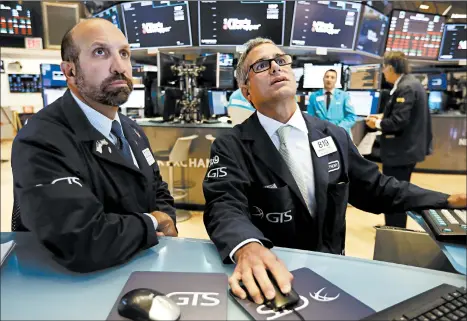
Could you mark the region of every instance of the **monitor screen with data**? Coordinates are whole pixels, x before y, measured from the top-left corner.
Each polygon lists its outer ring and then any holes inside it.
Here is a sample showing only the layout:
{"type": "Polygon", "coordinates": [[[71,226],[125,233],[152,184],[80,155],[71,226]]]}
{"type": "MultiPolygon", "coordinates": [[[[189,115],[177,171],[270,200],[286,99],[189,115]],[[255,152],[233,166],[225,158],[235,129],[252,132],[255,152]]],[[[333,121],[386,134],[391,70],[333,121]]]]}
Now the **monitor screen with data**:
{"type": "Polygon", "coordinates": [[[331,69],[336,70],[337,74],[336,88],[342,88],[341,82],[342,66],[341,64],[327,65],[314,65],[310,63],[306,63],[304,66],[304,73],[303,88],[310,89],[320,89],[324,87],[323,79],[326,72],[331,69]]]}
{"type": "Polygon", "coordinates": [[[392,14],[386,47],[386,51],[402,51],[410,58],[416,59],[435,60],[438,58],[438,54],[441,43],[445,19],[443,16],[422,13],[394,10],[392,14]]]}
{"type": "Polygon", "coordinates": [[[176,47],[191,46],[192,42],[188,1],[142,1],[138,2],[125,2],[121,4],[123,15],[124,25],[130,48],[137,49],[155,47],[176,47]]]}
{"type": "Polygon", "coordinates": [[[378,110],[380,94],[378,91],[348,91],[350,98],[350,102],[354,109],[355,114],[359,116],[367,116],[371,114],[376,114],[378,110]]]}
{"type": "MultiPolygon", "coordinates": [[[[0,35],[3,36],[29,36],[29,37],[33,36],[32,22],[31,19],[31,11],[23,4],[9,4],[0,4],[0,35]]],[[[10,3],[14,3],[11,0],[10,3]]]]}
{"type": "Polygon", "coordinates": [[[439,60],[460,60],[467,59],[467,24],[448,24],[445,26],[443,38],[439,54],[439,60]]]}
{"type": "Polygon", "coordinates": [[[388,17],[376,10],[368,6],[364,6],[362,14],[362,20],[360,29],[355,49],[372,54],[380,56],[384,50],[385,40],[387,32],[389,25],[389,17],[388,17]]]}
{"type": "Polygon", "coordinates": [[[304,47],[320,47],[346,49],[350,50],[353,49],[356,31],[358,25],[361,3],[356,3],[341,1],[298,1],[295,5],[293,24],[290,45],[304,47]]]}
{"type": "Polygon", "coordinates": [[[283,44],[285,12],[285,1],[198,1],[199,25],[199,42],[201,46],[238,45],[242,45],[251,39],[258,37],[269,38],[279,45],[283,44]]]}
{"type": "Polygon", "coordinates": [[[97,18],[101,18],[106,20],[112,23],[117,27],[123,32],[124,32],[124,30],[121,15],[120,8],[119,4],[109,8],[98,13],[93,15],[93,17],[97,18]]]}
{"type": "Polygon", "coordinates": [[[349,66],[350,74],[349,89],[357,90],[360,89],[365,89],[369,90],[374,89],[379,89],[380,85],[381,73],[381,66],[378,64],[373,64],[369,65],[349,66]]]}

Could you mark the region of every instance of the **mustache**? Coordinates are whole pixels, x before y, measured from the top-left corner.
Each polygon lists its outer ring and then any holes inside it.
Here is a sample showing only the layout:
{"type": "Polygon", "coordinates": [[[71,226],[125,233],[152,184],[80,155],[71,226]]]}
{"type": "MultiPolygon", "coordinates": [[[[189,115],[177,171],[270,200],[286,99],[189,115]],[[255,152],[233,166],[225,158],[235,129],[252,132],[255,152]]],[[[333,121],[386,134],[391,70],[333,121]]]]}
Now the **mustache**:
{"type": "Polygon", "coordinates": [[[112,82],[122,80],[126,82],[129,89],[132,90],[133,90],[133,84],[132,80],[123,74],[116,74],[105,79],[102,83],[102,87],[103,89],[108,87],[112,82]]]}

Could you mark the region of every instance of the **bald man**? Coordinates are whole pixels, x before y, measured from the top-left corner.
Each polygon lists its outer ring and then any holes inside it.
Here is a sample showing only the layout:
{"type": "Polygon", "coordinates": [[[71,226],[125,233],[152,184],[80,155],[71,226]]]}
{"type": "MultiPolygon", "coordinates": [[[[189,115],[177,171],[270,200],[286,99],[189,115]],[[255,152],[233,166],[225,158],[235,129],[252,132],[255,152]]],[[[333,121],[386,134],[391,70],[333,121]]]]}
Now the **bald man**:
{"type": "Polygon", "coordinates": [[[123,33],[111,23],[102,19],[89,19],[78,24],[63,37],[61,49],[62,61],[61,68],[67,80],[68,89],[62,97],[33,116],[18,134],[13,144],[12,161],[15,201],[20,207],[20,216],[14,218],[12,223],[16,230],[30,231],[50,251],[59,263],[71,270],[81,272],[93,271],[124,263],[140,251],[156,245],[160,236],[177,236],[174,202],[160,173],[148,140],[143,131],[135,122],[118,112],[118,106],[126,102],[133,89],[129,45],[123,33]]]}

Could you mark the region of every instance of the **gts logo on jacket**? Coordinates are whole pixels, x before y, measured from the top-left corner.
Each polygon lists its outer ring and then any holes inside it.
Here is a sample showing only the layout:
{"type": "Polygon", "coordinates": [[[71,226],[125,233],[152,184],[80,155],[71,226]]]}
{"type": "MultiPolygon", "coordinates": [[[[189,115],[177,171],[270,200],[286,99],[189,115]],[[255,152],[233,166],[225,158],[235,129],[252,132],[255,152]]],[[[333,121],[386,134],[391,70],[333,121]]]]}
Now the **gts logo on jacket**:
{"type": "Polygon", "coordinates": [[[273,212],[265,214],[264,213],[259,207],[255,206],[254,207],[257,211],[250,214],[253,216],[258,217],[261,219],[265,218],[268,221],[272,223],[285,223],[289,222],[293,220],[293,217],[291,213],[291,209],[285,212],[273,212]]]}

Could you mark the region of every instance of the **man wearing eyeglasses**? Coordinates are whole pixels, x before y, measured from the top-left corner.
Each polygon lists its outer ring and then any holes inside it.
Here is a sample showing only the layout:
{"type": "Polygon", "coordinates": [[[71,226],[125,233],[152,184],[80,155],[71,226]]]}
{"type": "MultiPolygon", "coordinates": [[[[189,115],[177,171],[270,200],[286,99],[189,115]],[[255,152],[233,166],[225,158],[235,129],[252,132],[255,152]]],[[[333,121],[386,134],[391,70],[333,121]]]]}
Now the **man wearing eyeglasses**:
{"type": "Polygon", "coordinates": [[[345,130],[326,121],[301,113],[295,101],[296,83],[291,65],[293,59],[268,39],[256,38],[248,42],[237,66],[237,80],[245,97],[257,111],[247,120],[216,140],[212,146],[210,163],[203,186],[206,203],[204,218],[206,229],[225,263],[237,263],[229,282],[233,293],[242,298],[246,298],[247,292],[260,305],[264,299],[274,299],[275,292],[266,270],[271,272],[283,293],[288,293],[291,289],[292,276],[284,264],[269,249],[276,246],[338,254],[344,254],[345,236],[345,213],[348,200],[357,208],[373,213],[394,212],[426,208],[463,207],[467,205],[465,194],[452,196],[428,190],[382,175],[375,164],[364,159],[358,152],[345,130]],[[244,289],[239,284],[243,281],[244,289]]]}

